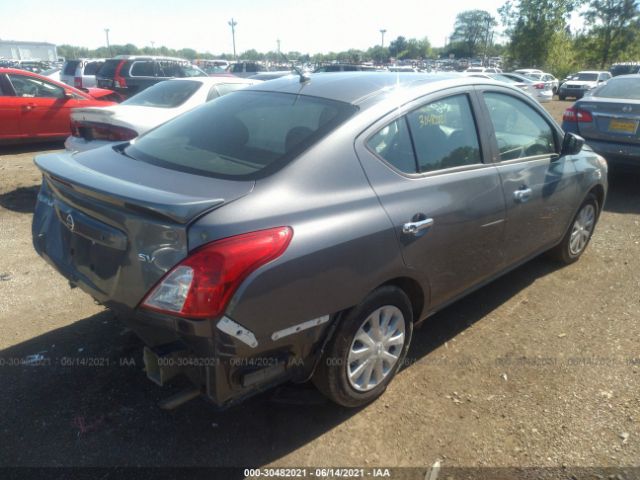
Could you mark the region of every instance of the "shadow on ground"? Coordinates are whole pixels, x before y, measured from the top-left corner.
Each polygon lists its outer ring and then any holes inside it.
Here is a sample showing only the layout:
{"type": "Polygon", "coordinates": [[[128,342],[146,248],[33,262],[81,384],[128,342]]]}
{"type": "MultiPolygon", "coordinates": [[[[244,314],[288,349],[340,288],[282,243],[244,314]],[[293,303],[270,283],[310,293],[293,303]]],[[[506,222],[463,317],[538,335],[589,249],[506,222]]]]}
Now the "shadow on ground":
{"type": "Polygon", "coordinates": [[[24,187],[20,187],[12,191],[0,194],[0,206],[6,209],[20,213],[33,213],[35,208],[36,200],[40,187],[40,185],[33,185],[35,186],[24,187]]]}
{"type": "Polygon", "coordinates": [[[632,213],[636,214],[640,213],[640,166],[637,171],[625,171],[613,168],[609,173],[609,188],[607,200],[605,204],[605,211],[617,213],[632,213]]]}
{"type": "Polygon", "coordinates": [[[64,141],[46,141],[48,142],[36,143],[18,143],[11,145],[0,145],[0,158],[4,155],[15,155],[19,154],[32,153],[36,154],[40,152],[54,150],[64,149],[64,141]]]}
{"type": "MultiPolygon", "coordinates": [[[[133,334],[123,328],[110,312],[105,311],[4,350],[0,354],[0,396],[5,414],[0,429],[0,465],[52,466],[259,466],[276,460],[320,436],[358,412],[341,408],[327,401],[310,385],[288,385],[263,394],[224,412],[218,412],[204,399],[196,399],[170,412],[160,410],[156,403],[186,385],[176,385],[167,390],[156,386],[146,379],[141,362],[142,345],[133,334]],[[34,365],[11,366],[15,359],[32,360],[34,365]],[[86,364],[74,364],[82,359],[86,364]]],[[[552,272],[556,266],[544,259],[536,259],[430,318],[415,333],[409,358],[420,359],[477,321],[538,278],[552,272]]],[[[29,322],[28,317],[15,320],[29,322]]]]}

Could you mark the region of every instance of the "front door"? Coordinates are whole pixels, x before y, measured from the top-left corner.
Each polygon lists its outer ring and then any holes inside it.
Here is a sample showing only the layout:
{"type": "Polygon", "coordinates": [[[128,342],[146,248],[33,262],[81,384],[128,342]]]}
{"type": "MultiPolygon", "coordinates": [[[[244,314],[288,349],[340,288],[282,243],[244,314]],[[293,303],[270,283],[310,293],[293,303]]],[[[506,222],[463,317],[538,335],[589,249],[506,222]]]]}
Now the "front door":
{"type": "Polygon", "coordinates": [[[367,176],[394,226],[405,263],[430,283],[430,308],[436,308],[501,269],[503,265],[502,255],[504,219],[504,201],[499,175],[494,165],[485,162],[484,150],[488,147],[479,141],[473,106],[476,100],[463,89],[455,89],[446,94],[440,94],[413,104],[399,113],[395,113],[378,122],[358,140],[356,147],[367,176]]]}
{"type": "Polygon", "coordinates": [[[28,137],[61,137],[70,134],[69,113],[70,107],[75,106],[65,95],[65,89],[50,82],[26,75],[12,73],[7,76],[13,87],[20,107],[22,128],[28,137]]]}
{"type": "Polygon", "coordinates": [[[559,157],[560,145],[559,136],[550,122],[534,103],[523,100],[505,91],[486,90],[481,93],[495,134],[489,137],[495,139],[494,148],[496,165],[502,180],[506,206],[505,257],[508,263],[514,263],[553,245],[562,237],[575,207],[576,190],[575,169],[569,159],[559,157]]]}

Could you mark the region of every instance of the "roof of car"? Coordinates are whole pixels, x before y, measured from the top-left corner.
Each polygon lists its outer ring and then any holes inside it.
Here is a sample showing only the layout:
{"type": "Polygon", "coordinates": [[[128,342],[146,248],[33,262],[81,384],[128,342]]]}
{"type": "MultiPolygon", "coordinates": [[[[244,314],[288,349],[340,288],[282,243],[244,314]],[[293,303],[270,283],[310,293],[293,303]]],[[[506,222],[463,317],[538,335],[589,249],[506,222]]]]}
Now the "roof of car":
{"type": "Polygon", "coordinates": [[[181,62],[192,63],[188,60],[183,58],[163,56],[143,55],[118,55],[108,60],[162,60],[177,61],[181,62]]]}
{"type": "Polygon", "coordinates": [[[375,96],[401,87],[406,88],[432,83],[448,81],[453,84],[495,82],[488,80],[466,76],[455,73],[434,73],[376,72],[338,72],[330,74],[310,74],[308,82],[301,83],[299,76],[289,76],[276,79],[249,88],[255,90],[265,90],[277,92],[300,94],[319,97],[354,104],[358,104],[375,96]]]}
{"type": "Polygon", "coordinates": [[[579,71],[578,74],[594,74],[607,73],[611,73],[607,71],[585,70],[583,71],[579,71]]]}
{"type": "Polygon", "coordinates": [[[172,82],[179,81],[196,81],[204,84],[211,85],[218,84],[239,83],[254,84],[263,83],[259,80],[239,77],[233,76],[222,75],[218,76],[196,77],[190,77],[172,78],[168,80],[164,80],[165,82],[168,81],[172,82]]]}

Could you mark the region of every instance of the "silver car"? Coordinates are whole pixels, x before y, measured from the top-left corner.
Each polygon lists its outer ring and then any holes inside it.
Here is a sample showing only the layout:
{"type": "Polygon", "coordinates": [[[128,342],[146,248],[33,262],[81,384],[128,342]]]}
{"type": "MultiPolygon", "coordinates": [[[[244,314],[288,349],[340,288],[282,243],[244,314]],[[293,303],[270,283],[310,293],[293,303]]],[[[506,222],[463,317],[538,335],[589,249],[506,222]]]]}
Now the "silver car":
{"type": "Polygon", "coordinates": [[[640,167],[640,139],[639,135],[640,115],[640,74],[617,76],[611,79],[606,84],[592,90],[564,112],[562,128],[566,131],[581,135],[595,151],[606,157],[609,162],[613,164],[635,168],[640,167]]]}
{"type": "Polygon", "coordinates": [[[225,95],[172,120],[131,141],[78,154],[58,153],[39,156],[34,160],[44,176],[32,223],[35,249],[65,277],[121,317],[145,342],[144,358],[148,377],[160,385],[183,373],[195,386],[162,404],[168,409],[200,394],[224,407],[281,382],[312,379],[322,392],[339,404],[355,408],[380,396],[404,362],[415,325],[457,299],[547,250],[565,264],[578,260],[588,245],[607,194],[607,163],[572,133],[564,134],[544,109],[517,88],[490,80],[446,75],[353,72],[281,78],[225,95]]]}
{"type": "Polygon", "coordinates": [[[91,59],[81,58],[83,59],[67,60],[64,64],[60,76],[61,81],[76,88],[83,88],[96,87],[96,80],[95,76],[100,67],[104,64],[105,59],[91,59]]]}

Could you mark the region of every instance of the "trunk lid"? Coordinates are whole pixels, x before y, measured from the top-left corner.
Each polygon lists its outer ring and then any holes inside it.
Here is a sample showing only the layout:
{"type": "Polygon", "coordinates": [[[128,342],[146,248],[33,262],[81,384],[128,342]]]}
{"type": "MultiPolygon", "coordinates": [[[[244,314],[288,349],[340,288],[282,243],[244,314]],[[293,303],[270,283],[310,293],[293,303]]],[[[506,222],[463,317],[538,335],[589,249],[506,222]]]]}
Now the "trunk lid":
{"type": "Polygon", "coordinates": [[[578,133],[586,139],[591,139],[636,144],[640,144],[639,126],[640,122],[640,103],[627,99],[606,99],[588,98],[576,103],[575,107],[591,113],[593,122],[578,122],[578,133]]]}
{"type": "Polygon", "coordinates": [[[188,255],[187,230],[190,222],[207,212],[252,192],[254,181],[231,181],[195,175],[155,166],[126,157],[114,148],[106,147],[76,155],[61,153],[38,156],[34,162],[43,173],[43,182],[37,200],[32,229],[34,244],[37,251],[75,285],[79,286],[105,305],[118,309],[134,309],[153,285],[172,267],[188,255]]]}

